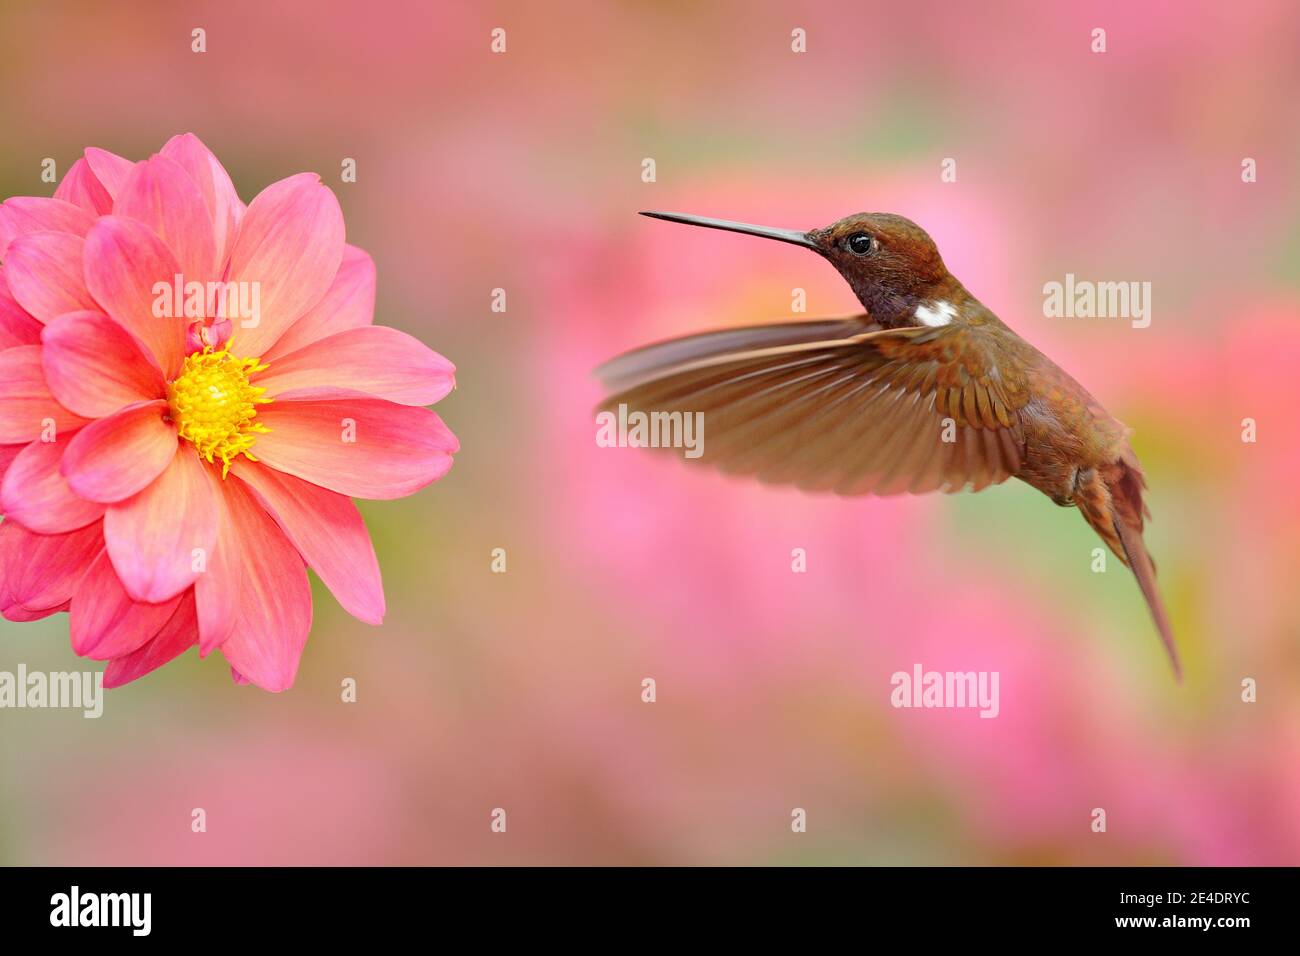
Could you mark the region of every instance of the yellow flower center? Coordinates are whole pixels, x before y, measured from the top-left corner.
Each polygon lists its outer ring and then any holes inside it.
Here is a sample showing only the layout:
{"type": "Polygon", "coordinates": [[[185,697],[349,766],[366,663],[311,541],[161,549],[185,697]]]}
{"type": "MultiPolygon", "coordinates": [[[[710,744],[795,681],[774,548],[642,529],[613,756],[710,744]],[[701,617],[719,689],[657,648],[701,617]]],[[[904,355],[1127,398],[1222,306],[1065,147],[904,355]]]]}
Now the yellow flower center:
{"type": "Polygon", "coordinates": [[[258,405],[272,401],[262,396],[266,389],[250,385],[249,376],[268,368],[256,358],[237,358],[224,349],[214,351],[210,346],[187,356],[181,375],[168,385],[169,408],[180,437],[193,443],[201,456],[210,463],[222,462],[222,478],[227,476],[232,459],[241,454],[254,461],[258,460],[249,451],[259,434],[267,433],[270,429],[255,421],[258,405]]]}

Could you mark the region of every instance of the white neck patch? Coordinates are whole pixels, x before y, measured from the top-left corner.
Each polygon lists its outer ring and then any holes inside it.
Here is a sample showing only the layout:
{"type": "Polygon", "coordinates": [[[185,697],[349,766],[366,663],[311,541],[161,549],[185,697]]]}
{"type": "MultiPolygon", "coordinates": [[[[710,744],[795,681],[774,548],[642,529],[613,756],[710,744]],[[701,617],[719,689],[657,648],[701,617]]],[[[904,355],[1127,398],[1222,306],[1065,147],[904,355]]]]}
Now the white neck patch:
{"type": "Polygon", "coordinates": [[[949,324],[952,318],[957,315],[957,311],[948,301],[940,301],[933,304],[924,303],[915,310],[915,318],[925,325],[932,327],[940,327],[949,324]]]}

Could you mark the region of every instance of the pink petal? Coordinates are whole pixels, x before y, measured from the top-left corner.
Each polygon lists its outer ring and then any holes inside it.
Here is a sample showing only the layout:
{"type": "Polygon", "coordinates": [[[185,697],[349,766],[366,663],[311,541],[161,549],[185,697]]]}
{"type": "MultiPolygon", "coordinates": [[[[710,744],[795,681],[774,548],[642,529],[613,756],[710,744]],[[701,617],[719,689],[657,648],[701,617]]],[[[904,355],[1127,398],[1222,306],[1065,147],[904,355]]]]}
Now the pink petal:
{"type": "Polygon", "coordinates": [[[134,165],[131,161],[103,149],[91,147],[84,150],[84,158],[97,179],[111,198],[115,199],[134,165]]]}
{"type": "Polygon", "coordinates": [[[405,406],[363,396],[342,398],[295,400],[293,392],[262,408],[258,417],[271,431],[259,437],[254,450],[257,458],[269,466],[350,497],[389,499],[407,496],[448,472],[459,443],[437,414],[428,409],[405,406]]]}
{"type": "Polygon", "coordinates": [[[7,520],[17,521],[29,530],[43,534],[58,534],[75,530],[100,519],[104,511],[104,505],[84,500],[75,495],[59,470],[60,462],[71,436],[64,435],[52,442],[33,441],[15,458],[0,484],[0,503],[7,520]]]}
{"type": "Polygon", "coordinates": [[[213,488],[213,495],[218,510],[218,527],[217,538],[205,570],[195,580],[195,598],[200,644],[200,655],[204,657],[226,640],[238,616],[242,579],[241,543],[237,535],[227,500],[229,479],[222,480],[215,469],[205,469],[213,488]]]}
{"type": "Polygon", "coordinates": [[[227,500],[241,546],[243,565],[240,609],[236,626],[220,648],[235,671],[260,687],[274,693],[291,687],[310,628],[312,615],[310,588],[302,558],[273,521],[241,483],[229,482],[227,500]]]}
{"type": "Polygon", "coordinates": [[[16,444],[12,445],[0,445],[0,481],[2,481],[4,476],[18,455],[26,448],[26,444],[16,444]]]}
{"type": "Polygon", "coordinates": [[[160,297],[154,290],[155,284],[162,283],[170,290],[180,269],[176,259],[163,241],[147,226],[132,219],[107,215],[97,221],[86,239],[85,270],[86,285],[101,308],[144,344],[157,361],[167,379],[174,379],[181,371],[186,328],[191,320],[180,316],[155,315],[155,306],[160,297]]]}
{"type": "Polygon", "coordinates": [[[341,331],[371,325],[373,321],[376,291],[376,269],[372,258],[365,251],[347,244],[340,266],[325,296],[292,324],[279,340],[265,353],[264,360],[269,361],[341,331]]]}
{"type": "Polygon", "coordinates": [[[191,446],[177,452],[166,469],[141,492],[108,508],[104,521],[104,535],[107,552],[128,594],[136,601],[157,602],[168,600],[191,586],[210,558],[218,527],[217,503],[204,465],[191,446]]]}
{"type": "Polygon", "coordinates": [[[136,650],[154,637],[172,617],[181,601],[181,595],[163,603],[151,604],[133,601],[122,586],[105,551],[101,551],[80,582],[72,598],[70,610],[70,633],[72,649],[79,656],[102,660],[124,656],[136,650]]]}
{"type": "Polygon", "coordinates": [[[56,196],[56,198],[36,197],[13,197],[0,205],[0,258],[4,258],[10,243],[20,236],[35,232],[56,231],[84,237],[95,219],[94,215],[79,207],[56,196]]]}
{"type": "Polygon", "coordinates": [[[83,428],[73,437],[62,459],[61,470],[76,495],[89,500],[110,503],[121,501],[141,491],[163,472],[177,453],[179,439],[173,426],[163,418],[168,412],[167,402],[159,400],[129,406],[110,416],[97,420],[83,428]]]}
{"type": "Polygon", "coordinates": [[[147,225],[164,241],[175,257],[185,281],[208,282],[216,277],[216,252],[212,220],[200,189],[193,179],[177,162],[164,156],[156,155],[136,165],[121,187],[114,204],[113,214],[137,220],[147,225]]]}
{"type": "Polygon", "coordinates": [[[14,604],[7,606],[0,605],[0,616],[9,621],[17,623],[25,623],[37,621],[69,609],[69,605],[66,601],[63,605],[47,609],[34,611],[24,608],[20,605],[14,604]]]}
{"type": "Polygon", "coordinates": [[[236,684],[242,686],[246,686],[252,683],[248,678],[243,675],[236,669],[232,666],[230,670],[232,681],[236,684]]]}
{"type": "Polygon", "coordinates": [[[29,313],[42,322],[48,322],[64,313],[98,308],[83,280],[83,260],[86,244],[82,238],[64,232],[33,232],[16,238],[9,248],[5,263],[7,281],[14,299],[29,313]]]}
{"type": "Polygon", "coordinates": [[[54,198],[70,202],[94,216],[108,214],[112,210],[113,201],[108,192],[96,177],[85,159],[81,158],[76,161],[65,175],[54,193],[54,198]]]}
{"type": "Polygon", "coordinates": [[[215,247],[217,255],[218,273],[222,272],[245,209],[228,174],[212,152],[192,132],[173,136],[162,149],[161,154],[177,162],[198,185],[208,209],[213,226],[215,247]]]}
{"type": "Polygon", "coordinates": [[[103,418],[129,404],[166,397],[166,384],[153,359],[136,339],[114,320],[98,312],[77,312],[63,315],[46,325],[42,337],[42,363],[48,387],[59,402],[72,411],[90,418],[103,418]]]}
{"type": "Polygon", "coordinates": [[[0,572],[6,592],[5,601],[8,605],[16,604],[33,611],[56,609],[71,599],[85,571],[103,547],[102,525],[98,522],[72,532],[56,535],[44,535],[31,532],[17,523],[6,520],[0,526],[0,572]]]}
{"type": "Polygon", "coordinates": [[[267,388],[270,398],[288,390],[331,386],[351,389],[396,403],[410,405],[428,405],[438,401],[454,387],[454,365],[413,337],[396,329],[382,326],[368,326],[343,331],[319,340],[276,360],[267,371],[258,376],[256,385],[267,388]]]}
{"type": "Polygon", "coordinates": [[[111,660],[104,672],[104,687],[109,688],[119,687],[149,673],[174,659],[196,642],[194,601],[188,593],[182,597],[174,614],[155,637],[131,654],[111,660]]]}
{"type": "Polygon", "coordinates": [[[320,577],[346,611],[366,623],[381,625],[386,609],[377,558],[363,519],[352,501],[344,496],[259,464],[239,459],[231,472],[248,485],[307,563],[320,577]]]}
{"type": "Polygon", "coordinates": [[[3,265],[0,265],[0,351],[18,345],[39,343],[42,324],[19,305],[10,292],[3,265]]]}
{"type": "Polygon", "coordinates": [[[338,271],[344,248],[344,223],[337,199],[315,174],[303,173],[270,185],[252,201],[241,223],[231,253],[228,279],[237,282],[259,283],[260,313],[255,319],[238,321],[233,340],[240,355],[257,356],[268,350],[294,321],[322,299],[338,271]]]}
{"type": "Polygon", "coordinates": [[[44,376],[41,357],[42,347],[38,345],[23,345],[0,351],[0,444],[22,444],[55,437],[60,433],[84,426],[88,422],[59,405],[49,391],[44,376]]]}

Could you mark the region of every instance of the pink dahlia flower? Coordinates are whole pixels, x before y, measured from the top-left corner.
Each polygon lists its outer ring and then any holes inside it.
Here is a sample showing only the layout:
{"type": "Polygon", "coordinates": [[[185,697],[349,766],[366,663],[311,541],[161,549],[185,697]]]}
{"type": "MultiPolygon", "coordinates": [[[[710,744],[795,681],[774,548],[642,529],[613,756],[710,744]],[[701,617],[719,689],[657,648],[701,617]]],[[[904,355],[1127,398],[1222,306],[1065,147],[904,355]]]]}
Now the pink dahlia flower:
{"type": "Polygon", "coordinates": [[[353,498],[390,499],[408,495],[447,473],[459,442],[429,406],[453,388],[453,365],[404,332],[373,325],[375,267],[367,253],[346,244],[338,199],[311,173],[275,182],[245,207],[220,163],[193,134],[172,138],[158,154],[136,164],[99,149],[86,149],[51,198],[17,197],[0,207],[0,610],[9,620],[30,621],[67,609],[73,650],[106,662],[105,685],[117,686],[150,672],[197,643],[202,656],[220,648],[237,680],[277,692],[291,686],[311,624],[310,566],[354,617],[378,625],[386,610],[376,555],[353,498]]]}

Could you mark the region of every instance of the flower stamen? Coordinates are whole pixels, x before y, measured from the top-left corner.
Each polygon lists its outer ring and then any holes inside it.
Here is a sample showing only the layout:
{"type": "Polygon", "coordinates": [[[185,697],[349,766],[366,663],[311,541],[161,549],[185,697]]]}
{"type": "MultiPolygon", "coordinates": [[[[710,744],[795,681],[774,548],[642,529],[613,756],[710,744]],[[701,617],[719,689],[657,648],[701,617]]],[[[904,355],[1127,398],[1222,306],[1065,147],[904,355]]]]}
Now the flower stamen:
{"type": "Polygon", "coordinates": [[[250,376],[269,367],[255,358],[236,358],[224,348],[215,350],[208,346],[187,356],[181,374],[168,385],[168,402],[172,420],[176,424],[180,437],[193,443],[201,456],[210,463],[221,462],[223,480],[228,473],[232,459],[242,454],[253,462],[258,459],[248,451],[254,445],[257,435],[270,432],[266,426],[255,421],[258,405],[273,401],[262,396],[267,389],[249,383],[250,376]]]}

